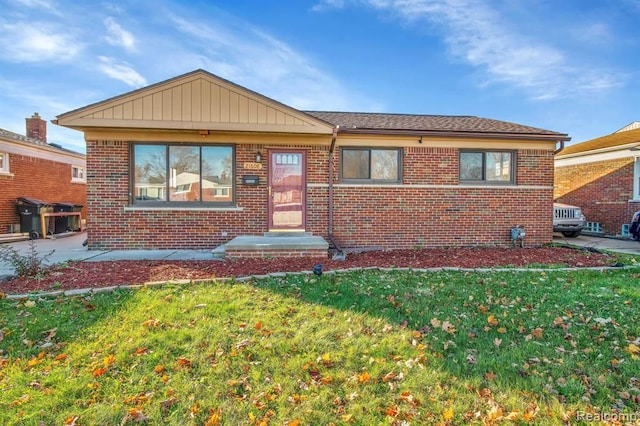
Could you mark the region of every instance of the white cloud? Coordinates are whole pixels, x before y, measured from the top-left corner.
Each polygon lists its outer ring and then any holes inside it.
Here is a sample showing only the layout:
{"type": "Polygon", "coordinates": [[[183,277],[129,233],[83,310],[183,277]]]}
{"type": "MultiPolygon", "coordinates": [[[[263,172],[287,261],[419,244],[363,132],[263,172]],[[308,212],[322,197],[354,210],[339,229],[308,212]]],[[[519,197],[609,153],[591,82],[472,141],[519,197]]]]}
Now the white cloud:
{"type": "MultiPolygon", "coordinates": [[[[287,44],[247,22],[227,18],[224,24],[211,20],[201,21],[174,16],[171,18],[174,28],[188,36],[189,43],[194,45],[180,47],[188,50],[182,53],[196,64],[195,68],[204,68],[215,74],[282,102],[298,109],[321,109],[325,108],[340,109],[364,109],[360,105],[365,105],[369,108],[381,107],[380,104],[348,91],[336,80],[323,72],[304,55],[296,51],[287,44]]],[[[174,52],[174,57],[180,56],[180,52],[174,52]]]]}
{"type": "Polygon", "coordinates": [[[104,19],[104,23],[107,29],[107,34],[106,39],[109,44],[116,46],[120,46],[124,48],[129,51],[134,51],[135,49],[136,40],[132,34],[124,29],[113,19],[113,18],[109,17],[104,19]]]}
{"type": "Polygon", "coordinates": [[[74,58],[83,47],[69,34],[41,23],[17,22],[13,24],[0,24],[0,43],[3,47],[0,51],[0,57],[9,62],[21,63],[26,62],[67,62],[74,58]]]}
{"type": "Polygon", "coordinates": [[[99,70],[109,77],[123,82],[131,87],[138,88],[148,84],[145,78],[138,73],[132,66],[125,62],[109,57],[103,56],[99,56],[100,63],[98,66],[99,70]]]}
{"type": "MultiPolygon", "coordinates": [[[[452,56],[467,63],[480,71],[486,84],[501,83],[524,89],[535,99],[552,99],[580,94],[602,93],[620,85],[620,76],[608,70],[576,66],[572,64],[569,54],[558,47],[544,42],[534,36],[521,34],[508,18],[485,2],[474,0],[364,0],[369,6],[382,11],[392,11],[404,20],[418,25],[425,20],[434,24],[443,30],[443,36],[452,56]]],[[[606,29],[594,27],[595,32],[601,32],[606,29]]]]}

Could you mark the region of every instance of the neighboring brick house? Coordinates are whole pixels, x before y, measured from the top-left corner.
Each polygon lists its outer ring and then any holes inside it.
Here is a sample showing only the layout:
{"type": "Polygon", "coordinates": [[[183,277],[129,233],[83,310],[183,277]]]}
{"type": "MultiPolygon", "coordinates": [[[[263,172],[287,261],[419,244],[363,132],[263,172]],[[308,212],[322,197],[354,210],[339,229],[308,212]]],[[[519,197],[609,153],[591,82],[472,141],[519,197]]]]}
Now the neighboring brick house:
{"type": "Polygon", "coordinates": [[[57,144],[47,143],[47,123],[36,113],[31,117],[26,119],[26,137],[0,128],[0,208],[0,234],[20,232],[20,216],[17,211],[16,202],[18,197],[33,198],[52,203],[67,203],[86,206],[86,164],[85,155],[63,148],[57,144]]]}
{"type": "Polygon", "coordinates": [[[606,235],[619,235],[624,234],[634,212],[640,209],[640,134],[640,122],[634,122],[614,133],[566,147],[555,156],[555,182],[554,197],[559,202],[580,206],[588,221],[606,235]]]}
{"type": "Polygon", "coordinates": [[[304,231],[323,237],[339,248],[383,247],[387,249],[446,246],[509,245],[511,227],[525,225],[528,246],[552,242],[553,156],[557,143],[569,140],[566,134],[496,120],[467,116],[448,116],[300,111],[199,69],[189,73],[60,115],[53,123],[83,131],[87,142],[88,240],[90,249],[210,248],[239,236],[304,231]],[[179,176],[200,178],[203,190],[197,197],[186,198],[179,176]]]}

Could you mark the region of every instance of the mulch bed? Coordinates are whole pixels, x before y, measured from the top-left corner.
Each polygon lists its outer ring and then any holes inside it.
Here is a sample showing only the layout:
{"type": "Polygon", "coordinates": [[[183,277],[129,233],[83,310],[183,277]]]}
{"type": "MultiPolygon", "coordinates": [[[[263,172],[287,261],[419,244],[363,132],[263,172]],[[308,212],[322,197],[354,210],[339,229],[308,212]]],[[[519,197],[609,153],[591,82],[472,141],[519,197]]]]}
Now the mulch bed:
{"type": "Polygon", "coordinates": [[[322,263],[324,271],[337,270],[361,267],[396,268],[436,268],[443,267],[476,268],[519,267],[549,265],[571,267],[594,267],[613,266],[616,257],[603,253],[567,247],[537,247],[533,248],[456,248],[380,251],[348,254],[344,261],[321,258],[292,258],[189,261],[157,261],[147,260],[125,261],[72,262],[62,267],[52,267],[39,279],[17,277],[5,282],[0,282],[0,293],[11,294],[23,294],[36,291],[65,290],[139,284],[150,282],[177,280],[197,280],[213,278],[229,278],[283,272],[294,272],[311,271],[317,263],[322,263]]]}

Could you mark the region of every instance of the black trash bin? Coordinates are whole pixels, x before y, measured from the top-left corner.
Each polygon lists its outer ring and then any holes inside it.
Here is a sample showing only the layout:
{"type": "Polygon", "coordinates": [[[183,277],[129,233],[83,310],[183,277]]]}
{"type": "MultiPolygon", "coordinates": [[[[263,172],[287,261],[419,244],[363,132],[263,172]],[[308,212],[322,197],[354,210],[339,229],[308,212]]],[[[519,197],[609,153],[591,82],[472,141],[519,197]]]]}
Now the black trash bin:
{"type": "MultiPolygon", "coordinates": [[[[81,222],[80,216],[74,215],[68,216],[55,217],[55,229],[54,233],[58,234],[70,231],[80,231],[81,227],[80,220],[81,222]]],[[[53,211],[57,213],[60,212],[81,212],[83,206],[72,203],[63,202],[65,203],[53,203],[53,211]]]]}
{"type": "Polygon", "coordinates": [[[38,199],[25,197],[19,197],[16,201],[17,210],[20,217],[20,232],[29,233],[30,239],[39,239],[42,235],[41,218],[41,214],[53,212],[53,206],[49,203],[38,199]]]}

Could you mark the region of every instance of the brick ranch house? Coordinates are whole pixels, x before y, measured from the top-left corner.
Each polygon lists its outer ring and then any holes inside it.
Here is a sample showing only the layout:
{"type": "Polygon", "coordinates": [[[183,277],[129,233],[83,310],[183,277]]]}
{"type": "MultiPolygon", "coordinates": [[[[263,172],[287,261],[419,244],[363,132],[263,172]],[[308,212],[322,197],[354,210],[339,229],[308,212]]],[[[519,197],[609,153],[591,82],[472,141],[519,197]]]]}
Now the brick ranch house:
{"type": "Polygon", "coordinates": [[[202,70],[198,70],[60,115],[53,123],[83,131],[87,145],[88,241],[90,249],[212,248],[241,236],[268,233],[305,233],[324,238],[335,248],[401,248],[511,244],[510,229],[518,224],[526,226],[528,246],[552,242],[553,158],[557,143],[569,140],[566,134],[479,117],[300,111],[202,70]]]}
{"type": "Polygon", "coordinates": [[[580,206],[588,221],[595,225],[595,229],[607,235],[626,235],[629,223],[634,212],[640,210],[640,122],[634,122],[611,134],[566,147],[555,156],[555,184],[554,197],[560,202],[580,206]]]}
{"type": "Polygon", "coordinates": [[[20,197],[34,198],[51,203],[67,203],[86,206],[86,164],[85,155],[63,148],[59,145],[47,142],[47,122],[36,113],[31,117],[26,119],[26,137],[0,128],[0,208],[0,234],[19,233],[21,219],[16,207],[16,200],[20,197]]]}

